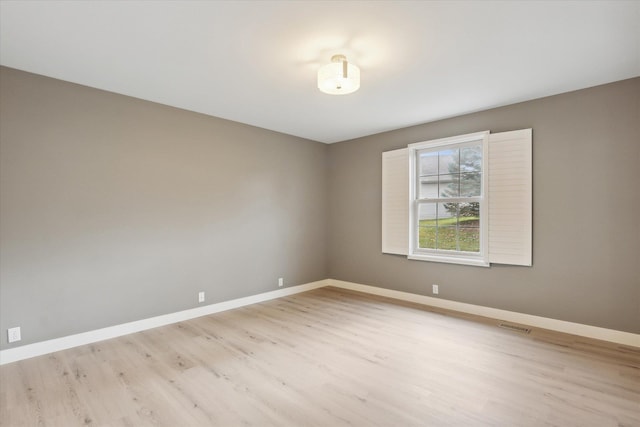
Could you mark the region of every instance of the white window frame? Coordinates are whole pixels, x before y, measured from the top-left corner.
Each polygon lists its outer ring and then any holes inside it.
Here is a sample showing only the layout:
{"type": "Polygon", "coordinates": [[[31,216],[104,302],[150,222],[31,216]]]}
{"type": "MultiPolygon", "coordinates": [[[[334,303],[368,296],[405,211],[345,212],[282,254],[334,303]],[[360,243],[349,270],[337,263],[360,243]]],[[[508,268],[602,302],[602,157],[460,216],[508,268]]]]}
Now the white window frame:
{"type": "Polygon", "coordinates": [[[414,260],[431,261],[489,267],[488,210],[488,166],[489,130],[470,134],[415,143],[408,145],[410,164],[409,174],[410,180],[409,200],[411,205],[409,211],[409,251],[408,258],[414,260]],[[436,250],[420,248],[418,243],[419,229],[418,209],[421,202],[425,202],[429,199],[419,199],[418,151],[426,149],[432,149],[450,147],[481,140],[482,150],[481,195],[477,200],[480,204],[480,249],[479,253],[445,250],[436,250]]]}

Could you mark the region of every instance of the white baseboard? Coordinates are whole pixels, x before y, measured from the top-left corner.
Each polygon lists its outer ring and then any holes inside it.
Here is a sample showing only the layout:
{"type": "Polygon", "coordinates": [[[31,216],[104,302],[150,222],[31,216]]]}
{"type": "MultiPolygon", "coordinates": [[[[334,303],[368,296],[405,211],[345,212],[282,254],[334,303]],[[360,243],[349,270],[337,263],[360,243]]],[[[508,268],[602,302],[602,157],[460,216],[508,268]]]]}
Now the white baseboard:
{"type": "Polygon", "coordinates": [[[476,305],[464,303],[421,295],[354,283],[332,279],[327,279],[330,286],[372,294],[451,310],[471,314],[497,319],[550,330],[631,346],[640,348],[640,335],[632,333],[614,330],[526,314],[476,305]]]}
{"type": "Polygon", "coordinates": [[[199,317],[245,306],[311,290],[328,285],[328,279],[286,288],[250,296],[208,305],[155,317],[104,328],[40,342],[0,351],[0,365],[9,363],[96,342],[150,329],[199,317]]]}
{"type": "Polygon", "coordinates": [[[611,342],[640,348],[640,335],[631,333],[559,320],[459,302],[349,282],[332,279],[326,279],[319,281],[209,305],[132,322],[17,347],[0,351],[0,365],[117,337],[203,316],[233,309],[327,286],[331,286],[406,301],[522,324],[611,342]]]}

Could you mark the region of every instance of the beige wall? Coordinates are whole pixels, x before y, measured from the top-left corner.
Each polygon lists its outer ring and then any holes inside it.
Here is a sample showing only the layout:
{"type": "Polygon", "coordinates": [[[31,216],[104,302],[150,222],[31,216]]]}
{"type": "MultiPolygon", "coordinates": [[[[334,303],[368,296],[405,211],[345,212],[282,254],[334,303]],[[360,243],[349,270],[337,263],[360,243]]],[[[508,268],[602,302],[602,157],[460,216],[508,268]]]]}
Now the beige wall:
{"type": "Polygon", "coordinates": [[[233,122],[218,119],[2,67],[0,71],[0,244],[0,319],[2,348],[6,348],[6,327],[22,326],[21,345],[186,309],[197,306],[197,291],[206,291],[207,304],[277,289],[277,277],[283,277],[287,286],[326,279],[326,145],[233,122]]]}
{"type": "Polygon", "coordinates": [[[335,144],[329,146],[329,274],[331,278],[431,296],[431,283],[439,284],[441,298],[625,331],[640,334],[640,77],[607,85],[527,102],[335,144]],[[486,130],[500,132],[533,127],[533,173],[534,177],[533,240],[533,267],[495,266],[486,268],[412,261],[400,256],[381,254],[381,153],[415,142],[486,130]]]}

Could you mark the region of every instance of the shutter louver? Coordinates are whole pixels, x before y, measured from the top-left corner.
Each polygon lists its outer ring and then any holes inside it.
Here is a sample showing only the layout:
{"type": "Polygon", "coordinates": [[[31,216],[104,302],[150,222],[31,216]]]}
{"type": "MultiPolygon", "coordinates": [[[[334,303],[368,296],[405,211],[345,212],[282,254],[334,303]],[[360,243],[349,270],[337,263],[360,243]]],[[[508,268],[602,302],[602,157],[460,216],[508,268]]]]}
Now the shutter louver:
{"type": "Polygon", "coordinates": [[[382,253],[408,255],[409,241],[409,151],[405,148],[382,153],[382,253]]]}
{"type": "Polygon", "coordinates": [[[489,139],[488,194],[489,210],[489,262],[494,263],[529,266],[532,264],[532,129],[525,129],[516,131],[490,134],[489,139]]]}

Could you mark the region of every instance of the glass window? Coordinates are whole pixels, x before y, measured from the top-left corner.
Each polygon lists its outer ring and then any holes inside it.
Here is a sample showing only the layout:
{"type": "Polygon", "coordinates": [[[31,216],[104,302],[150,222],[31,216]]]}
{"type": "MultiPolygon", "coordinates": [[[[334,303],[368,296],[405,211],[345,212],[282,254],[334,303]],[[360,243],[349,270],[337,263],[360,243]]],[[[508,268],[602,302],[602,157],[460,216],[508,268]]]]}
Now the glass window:
{"type": "Polygon", "coordinates": [[[412,248],[412,255],[435,261],[440,257],[447,258],[449,263],[452,256],[463,264],[465,258],[473,259],[475,263],[484,257],[482,232],[485,221],[483,213],[483,156],[486,133],[472,135],[416,144],[413,153],[416,164],[414,180],[415,184],[412,194],[413,201],[412,248]]]}

